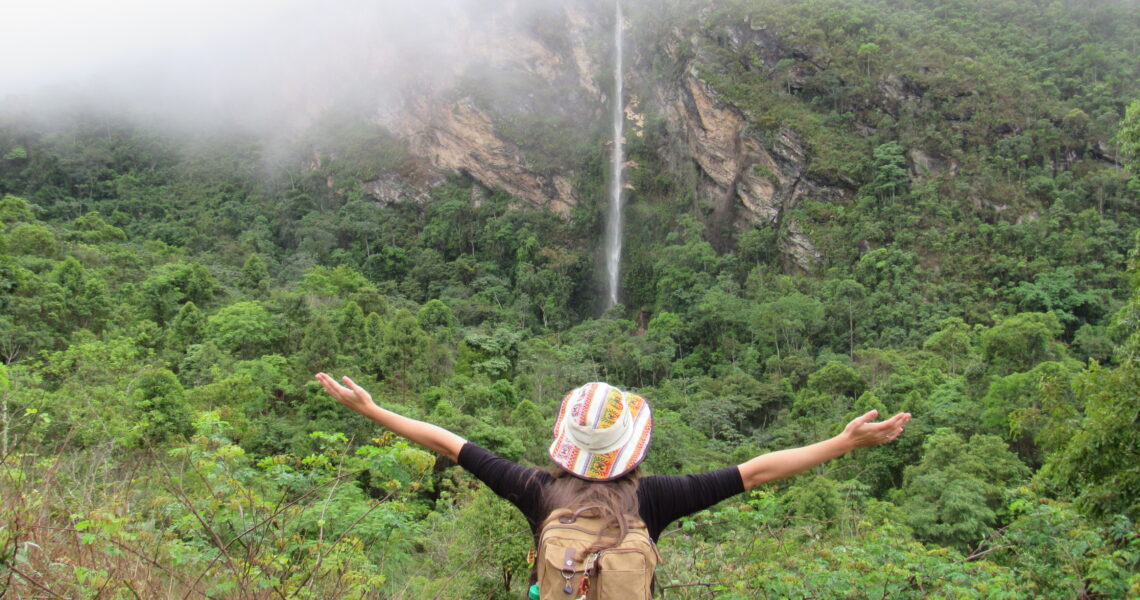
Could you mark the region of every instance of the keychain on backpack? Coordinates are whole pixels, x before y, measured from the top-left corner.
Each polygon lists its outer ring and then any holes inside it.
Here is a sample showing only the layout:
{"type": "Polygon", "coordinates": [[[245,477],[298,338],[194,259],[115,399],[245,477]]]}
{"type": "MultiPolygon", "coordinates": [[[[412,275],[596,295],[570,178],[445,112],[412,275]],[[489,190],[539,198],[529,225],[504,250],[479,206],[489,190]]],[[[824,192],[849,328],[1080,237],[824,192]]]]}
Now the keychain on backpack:
{"type": "Polygon", "coordinates": [[[590,588],[590,573],[594,568],[600,553],[594,553],[587,557],[587,558],[583,565],[583,576],[578,587],[578,591],[580,595],[576,600],[586,600],[587,594],[590,588]]]}
{"type": "Polygon", "coordinates": [[[589,577],[588,573],[584,573],[581,581],[578,587],[578,591],[580,595],[576,600],[586,600],[586,596],[588,591],[589,591],[590,585],[589,577]]]}
{"type": "Polygon", "coordinates": [[[569,595],[573,594],[573,587],[571,581],[573,576],[573,572],[562,571],[561,573],[566,582],[563,590],[564,594],[569,595]]]}

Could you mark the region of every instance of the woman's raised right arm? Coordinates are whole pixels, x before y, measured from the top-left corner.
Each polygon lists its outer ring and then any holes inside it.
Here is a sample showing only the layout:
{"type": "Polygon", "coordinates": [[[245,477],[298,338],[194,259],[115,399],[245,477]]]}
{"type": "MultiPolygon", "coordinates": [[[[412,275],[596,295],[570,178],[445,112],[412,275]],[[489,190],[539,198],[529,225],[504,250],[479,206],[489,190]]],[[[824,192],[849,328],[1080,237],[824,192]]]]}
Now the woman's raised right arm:
{"type": "Polygon", "coordinates": [[[372,399],[369,393],[346,376],[343,380],[347,387],[337,382],[325,373],[317,373],[316,378],[328,393],[341,404],[400,435],[430,450],[440,453],[454,461],[458,459],[459,451],[466,442],[463,438],[439,426],[409,418],[377,406],[372,399]]]}

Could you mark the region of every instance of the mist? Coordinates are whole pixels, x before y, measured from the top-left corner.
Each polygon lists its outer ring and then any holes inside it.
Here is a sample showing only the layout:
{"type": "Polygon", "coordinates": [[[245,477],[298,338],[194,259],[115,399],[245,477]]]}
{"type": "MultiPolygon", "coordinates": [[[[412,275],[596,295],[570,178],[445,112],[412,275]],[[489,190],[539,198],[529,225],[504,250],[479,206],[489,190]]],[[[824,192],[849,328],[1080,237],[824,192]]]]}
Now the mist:
{"type": "Polygon", "coordinates": [[[477,62],[494,59],[494,52],[480,36],[491,29],[500,33],[522,25],[533,12],[557,9],[561,1],[425,0],[418,2],[348,0],[333,3],[310,0],[253,0],[236,3],[213,0],[158,2],[138,0],[93,3],[76,0],[46,0],[7,7],[0,31],[0,50],[7,58],[0,72],[0,112],[46,118],[79,108],[115,111],[136,118],[182,127],[239,126],[264,134],[298,130],[333,106],[348,106],[381,112],[394,109],[408,93],[428,93],[447,85],[477,62]]]}

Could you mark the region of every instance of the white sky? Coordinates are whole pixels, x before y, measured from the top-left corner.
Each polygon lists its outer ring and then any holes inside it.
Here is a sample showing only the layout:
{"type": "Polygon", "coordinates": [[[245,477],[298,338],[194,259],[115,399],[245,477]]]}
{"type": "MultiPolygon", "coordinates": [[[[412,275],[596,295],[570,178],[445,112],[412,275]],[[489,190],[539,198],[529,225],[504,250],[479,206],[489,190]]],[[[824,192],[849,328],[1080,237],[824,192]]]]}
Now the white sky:
{"type": "Polygon", "coordinates": [[[13,93],[27,92],[39,86],[71,83],[109,67],[177,56],[189,57],[208,50],[211,43],[230,38],[261,23],[279,20],[297,7],[296,0],[3,0],[0,4],[0,97],[13,93]]]}
{"type": "Polygon", "coordinates": [[[489,26],[502,35],[536,9],[574,0],[0,0],[0,111],[47,113],[84,105],[191,125],[203,122],[236,123],[256,127],[300,126],[335,104],[380,108],[403,101],[402,89],[424,90],[461,72],[478,57],[463,36],[474,35],[486,45],[489,26]]]}
{"type": "Polygon", "coordinates": [[[463,59],[453,45],[457,22],[501,8],[502,3],[528,3],[536,0],[0,0],[0,105],[46,108],[58,101],[115,107],[136,115],[147,114],[184,120],[220,118],[275,126],[283,119],[297,119],[302,123],[331,102],[361,99],[378,106],[402,78],[422,77],[463,59]]]}

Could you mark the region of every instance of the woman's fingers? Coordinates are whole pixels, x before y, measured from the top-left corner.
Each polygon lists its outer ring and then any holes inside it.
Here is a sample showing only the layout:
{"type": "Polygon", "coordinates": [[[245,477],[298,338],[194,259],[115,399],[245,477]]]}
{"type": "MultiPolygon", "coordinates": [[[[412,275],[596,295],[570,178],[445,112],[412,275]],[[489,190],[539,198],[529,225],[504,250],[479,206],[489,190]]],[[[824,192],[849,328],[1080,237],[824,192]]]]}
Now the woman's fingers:
{"type": "Polygon", "coordinates": [[[855,419],[857,425],[861,425],[870,421],[878,415],[877,409],[873,409],[855,419]]]}
{"type": "Polygon", "coordinates": [[[361,412],[373,404],[371,395],[347,376],[342,377],[342,381],[349,386],[343,385],[325,373],[317,373],[316,378],[331,396],[344,406],[357,412],[361,412]]]}
{"type": "Polygon", "coordinates": [[[892,430],[900,428],[909,420],[910,416],[908,413],[900,413],[880,423],[872,423],[872,425],[884,430],[892,430]]]}
{"type": "Polygon", "coordinates": [[[371,402],[372,398],[370,394],[351,379],[346,376],[342,378],[350,387],[352,392],[358,401],[365,403],[371,402]]]}
{"type": "Polygon", "coordinates": [[[904,432],[904,426],[909,420],[911,416],[909,413],[900,413],[889,419],[879,424],[882,430],[882,436],[883,442],[887,442],[892,441],[904,432]]]}
{"type": "Polygon", "coordinates": [[[319,373],[315,376],[319,382],[326,391],[336,399],[342,402],[353,394],[353,391],[341,385],[325,373],[319,373]]]}
{"type": "Polygon", "coordinates": [[[326,390],[331,392],[339,386],[331,377],[324,373],[317,373],[316,378],[326,390]]]}
{"type": "Polygon", "coordinates": [[[910,419],[911,415],[908,413],[899,413],[886,422],[891,424],[900,427],[904,424],[910,419]]]}
{"type": "Polygon", "coordinates": [[[912,415],[908,413],[899,413],[881,422],[869,422],[878,415],[878,411],[872,410],[852,420],[849,428],[857,445],[875,445],[892,441],[903,432],[903,427],[912,415]]]}
{"type": "Polygon", "coordinates": [[[869,421],[877,416],[878,411],[874,409],[866,413],[855,418],[845,426],[845,431],[855,433],[867,425],[869,421]]]}

